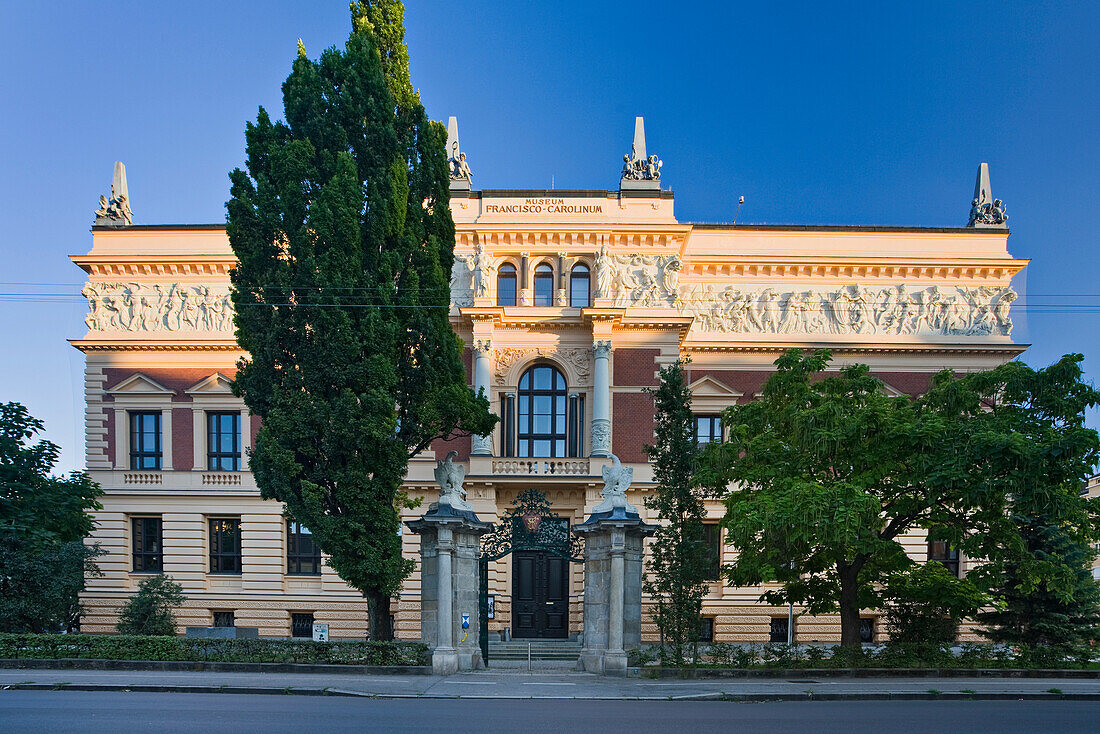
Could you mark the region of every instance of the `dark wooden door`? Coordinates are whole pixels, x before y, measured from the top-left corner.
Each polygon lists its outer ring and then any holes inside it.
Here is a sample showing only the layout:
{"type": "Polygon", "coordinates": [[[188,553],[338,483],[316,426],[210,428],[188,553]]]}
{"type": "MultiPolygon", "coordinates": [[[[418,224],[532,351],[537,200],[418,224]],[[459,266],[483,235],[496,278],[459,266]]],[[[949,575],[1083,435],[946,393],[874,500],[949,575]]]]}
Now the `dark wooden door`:
{"type": "Polygon", "coordinates": [[[568,561],[556,555],[542,551],[516,551],[513,555],[513,576],[512,613],[514,638],[568,638],[568,598],[569,574],[568,561]]]}

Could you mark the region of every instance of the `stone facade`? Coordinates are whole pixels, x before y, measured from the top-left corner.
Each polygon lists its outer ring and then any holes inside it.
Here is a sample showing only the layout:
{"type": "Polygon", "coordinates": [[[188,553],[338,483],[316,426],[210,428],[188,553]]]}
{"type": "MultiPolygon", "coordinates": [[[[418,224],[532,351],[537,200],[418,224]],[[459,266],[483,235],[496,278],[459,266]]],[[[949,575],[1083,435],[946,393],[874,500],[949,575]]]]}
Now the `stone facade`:
{"type": "MultiPolygon", "coordinates": [[[[652,523],[643,501],[654,480],[642,446],[652,441],[652,388],[661,367],[683,356],[692,360],[686,372],[697,414],[713,415],[758,393],[775,359],[788,347],[830,347],[838,364],[865,361],[893,394],[917,394],[944,366],[963,371],[993,367],[1024,351],[1011,337],[1012,278],[1027,265],[1009,255],[1007,229],[702,225],[676,221],[672,193],[655,189],[612,191],[479,191],[457,188],[450,202],[456,225],[456,264],[452,276],[451,323],[468,348],[464,357],[471,387],[482,387],[504,422],[492,436],[441,441],[410,462],[405,488],[427,506],[439,498],[432,471],[452,449],[465,470],[468,500],[481,520],[493,522],[529,487],[545,492],[555,513],[580,525],[601,501],[601,473],[613,452],[634,472],[628,500],[652,523]],[[545,451],[522,422],[525,374],[543,365],[562,378],[563,446],[545,451]]],[[[160,519],[163,569],[185,587],[180,627],[211,625],[214,611],[234,611],[237,625],[258,628],[262,636],[289,636],[297,614],[329,623],[332,638],[362,637],[366,631],[366,602],[322,562],[316,573],[294,573],[287,555],[291,534],[279,503],[262,500],[247,467],[247,451],[260,425],[228,388],[240,355],[232,334],[227,272],[235,263],[222,225],[93,227],[91,252],[72,259],[88,273],[88,332],[72,343],[85,354],[87,467],[105,491],[92,540],[104,546],[103,576],[87,583],[85,631],[112,632],[119,604],[139,583],[134,519],[160,519]],[[214,413],[239,415],[238,469],[211,469],[207,420],[214,413]],[[240,520],[240,569],[234,573],[214,572],[211,520],[240,520]],[[138,413],[155,413],[159,422],[158,465],[143,468],[133,460],[132,419],[138,413]]],[[[758,603],[759,589],[738,589],[714,582],[703,605],[718,640],[768,641],[770,619],[787,613],[758,603]]],[[[398,636],[411,640],[436,634],[422,623],[421,593],[438,582],[428,552],[394,604],[398,636]]],[[[515,570],[509,556],[489,564],[489,586],[496,603],[491,635],[511,629],[515,570]]],[[[579,636],[586,628],[586,606],[601,603],[581,564],[568,566],[568,632],[579,636]]],[[[834,618],[801,619],[797,639],[827,641],[839,636],[834,618]]],[[[642,598],[642,618],[627,620],[623,640],[657,638],[642,598]]],[[[914,558],[927,558],[925,537],[915,534],[904,542],[914,558]]],[[[404,552],[418,558],[422,537],[405,530],[404,552]]],[[[708,522],[720,519],[723,506],[715,500],[707,505],[708,522]]],[[[476,609],[476,600],[455,597],[454,605],[476,609]]],[[[455,553],[457,568],[470,561],[465,549],[455,553]]]]}

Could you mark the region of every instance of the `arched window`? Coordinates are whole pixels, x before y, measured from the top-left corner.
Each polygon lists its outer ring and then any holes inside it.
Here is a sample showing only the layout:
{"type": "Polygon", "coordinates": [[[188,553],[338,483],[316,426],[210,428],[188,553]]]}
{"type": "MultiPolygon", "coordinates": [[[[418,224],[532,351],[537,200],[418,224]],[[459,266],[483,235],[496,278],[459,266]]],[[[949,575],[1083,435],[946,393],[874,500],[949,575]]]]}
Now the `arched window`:
{"type": "Polygon", "coordinates": [[[516,306],[517,281],[517,274],[515,266],[511,264],[504,264],[499,268],[497,280],[497,306],[516,306]]]}
{"type": "Polygon", "coordinates": [[[534,306],[539,307],[548,307],[553,306],[553,300],[554,280],[552,267],[546,263],[542,263],[535,267],[534,282],[534,306]]]}
{"type": "Polygon", "coordinates": [[[561,372],[549,365],[536,365],[527,370],[520,379],[518,393],[518,408],[517,457],[565,457],[567,437],[567,401],[566,382],[561,372]]]}
{"type": "Polygon", "coordinates": [[[590,298],[590,272],[588,266],[582,263],[574,266],[571,271],[570,278],[570,306],[578,308],[586,308],[591,305],[590,298]]]}

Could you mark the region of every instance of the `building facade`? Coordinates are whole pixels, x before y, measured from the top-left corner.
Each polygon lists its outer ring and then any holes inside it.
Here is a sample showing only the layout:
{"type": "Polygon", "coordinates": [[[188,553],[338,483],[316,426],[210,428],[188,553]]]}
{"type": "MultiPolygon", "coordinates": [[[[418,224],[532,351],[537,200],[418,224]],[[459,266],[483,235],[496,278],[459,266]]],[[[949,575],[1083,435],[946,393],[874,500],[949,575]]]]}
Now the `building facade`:
{"type": "MultiPolygon", "coordinates": [[[[720,439],[722,409],[754,399],[784,349],[830,347],[837,365],[865,362],[893,394],[919,394],[944,367],[962,371],[992,368],[1024,351],[1011,337],[1012,278],[1027,265],[1009,254],[1004,226],[937,228],[691,224],[676,220],[672,192],[660,190],[658,159],[628,155],[619,191],[474,191],[455,136],[451,210],[456,224],[456,256],[451,285],[451,322],[466,346],[464,357],[471,387],[484,390],[502,421],[491,436],[442,441],[410,462],[405,489],[429,503],[438,496],[435,465],[453,450],[465,469],[468,498],[481,520],[496,521],[528,488],[540,490],[562,522],[580,523],[600,501],[602,467],[618,460],[634,470],[629,499],[651,523],[643,500],[654,478],[643,447],[653,441],[653,389],[661,367],[685,356],[700,442],[720,439]]],[[[182,584],[188,600],[179,615],[180,626],[234,625],[259,628],[262,636],[307,636],[313,622],[328,622],[332,638],[364,637],[367,627],[365,600],[328,568],[306,529],[285,518],[280,503],[262,500],[246,463],[259,423],[229,389],[238,358],[228,274],[235,263],[223,225],[136,225],[104,218],[92,231],[92,249],[72,260],[87,272],[88,332],[72,344],[86,355],[87,467],[105,491],[92,538],[109,553],[99,563],[105,575],[88,581],[84,632],[113,632],[118,607],[148,573],[165,572],[182,584]]],[[[582,567],[546,554],[526,551],[489,565],[490,631],[520,637],[575,637],[584,627],[582,567]]],[[[760,589],[731,588],[717,580],[717,564],[725,553],[718,525],[723,505],[708,501],[708,535],[715,549],[715,577],[704,604],[708,635],[719,641],[785,641],[787,611],[758,603],[760,589]]],[[[398,637],[415,640],[420,634],[418,569],[393,605],[398,637]]],[[[837,619],[802,617],[796,640],[839,640],[837,619]]],[[[906,540],[914,558],[939,560],[959,569],[958,556],[916,534],[906,540]]],[[[406,530],[404,553],[417,558],[419,538],[406,530]]],[[[643,616],[643,639],[657,639],[656,628],[643,616]]]]}

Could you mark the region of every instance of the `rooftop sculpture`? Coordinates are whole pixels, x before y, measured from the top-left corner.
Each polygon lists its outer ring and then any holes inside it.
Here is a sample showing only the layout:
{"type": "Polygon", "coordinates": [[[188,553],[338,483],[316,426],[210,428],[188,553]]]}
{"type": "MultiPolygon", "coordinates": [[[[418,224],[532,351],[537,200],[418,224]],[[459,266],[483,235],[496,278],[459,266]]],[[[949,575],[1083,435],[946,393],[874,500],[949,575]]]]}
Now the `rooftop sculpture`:
{"type": "Polygon", "coordinates": [[[621,176],[620,189],[648,189],[659,190],[662,163],[655,154],[647,156],[643,117],[636,117],[634,138],[631,153],[624,155],[624,164],[621,176]]]}
{"type": "Polygon", "coordinates": [[[471,190],[472,182],[472,173],[469,165],[466,160],[466,154],[460,150],[457,122],[456,116],[450,116],[448,120],[447,154],[451,189],[471,190]]]}
{"type": "Polygon", "coordinates": [[[1001,228],[1008,229],[1006,221],[1008,217],[1005,206],[1000,199],[993,199],[991,193],[988,164],[983,161],[978,170],[968,227],[981,228],[1001,228]]]}
{"type": "Polygon", "coordinates": [[[99,207],[95,212],[94,226],[107,226],[114,227],[131,226],[133,222],[128,196],[125,168],[123,163],[115,161],[114,170],[110,194],[110,198],[100,195],[99,207]]]}

